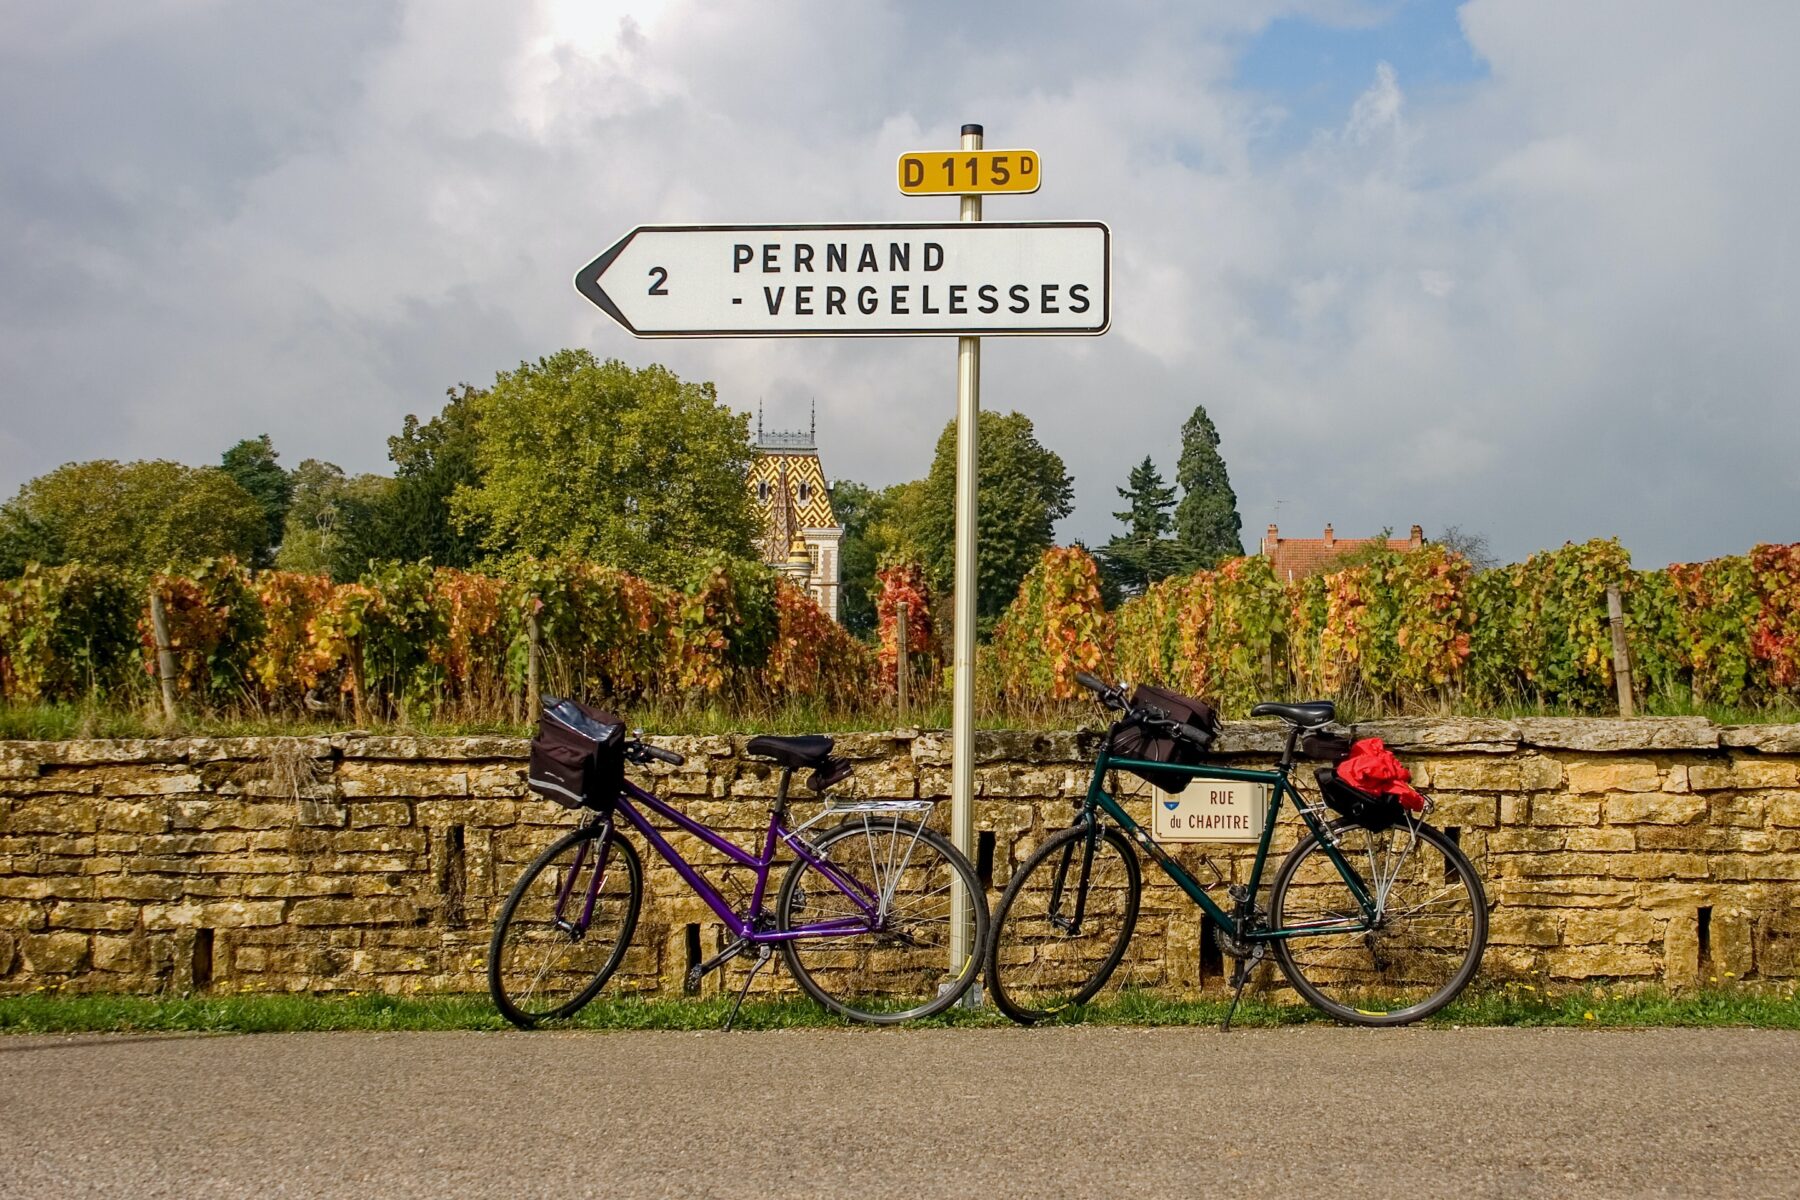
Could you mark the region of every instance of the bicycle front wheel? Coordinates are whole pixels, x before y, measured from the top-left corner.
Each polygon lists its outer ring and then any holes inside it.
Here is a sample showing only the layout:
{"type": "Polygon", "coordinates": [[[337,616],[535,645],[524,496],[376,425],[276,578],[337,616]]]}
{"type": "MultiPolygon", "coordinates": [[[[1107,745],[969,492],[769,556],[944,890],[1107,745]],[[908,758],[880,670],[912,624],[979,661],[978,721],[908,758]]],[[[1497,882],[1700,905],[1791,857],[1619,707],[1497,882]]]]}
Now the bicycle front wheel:
{"type": "Polygon", "coordinates": [[[1287,856],[1272,885],[1270,905],[1275,930],[1294,931],[1273,941],[1284,974],[1307,1001],[1343,1022],[1369,1026],[1396,1026],[1416,1021],[1443,1008],[1465,987],[1477,970],[1487,939],[1487,904],[1481,880],[1456,842],[1432,826],[1406,821],[1379,832],[1340,820],[1329,829],[1343,860],[1375,903],[1376,917],[1371,923],[1316,834],[1310,834],[1287,856]]]}
{"type": "Polygon", "coordinates": [[[943,836],[916,823],[868,817],[833,828],[810,844],[817,862],[797,858],[784,878],[777,902],[778,930],[800,934],[782,942],[785,961],[797,982],[818,1004],[855,1021],[892,1024],[935,1015],[955,1004],[975,981],[988,928],[988,908],[979,879],[965,857],[943,836]],[[951,962],[953,918],[959,897],[968,929],[959,961],[951,962]]]}
{"type": "Polygon", "coordinates": [[[1140,903],[1141,877],[1135,850],[1117,829],[1096,830],[1080,824],[1057,833],[1041,845],[1016,872],[997,908],[987,959],[988,992],[998,1007],[1015,1021],[1028,1025],[1094,998],[1120,963],[1134,928],[1140,903]]]}
{"type": "Polygon", "coordinates": [[[600,825],[574,830],[554,843],[529,866],[504,903],[491,940],[488,964],[489,990],[498,1010],[515,1025],[527,1029],[543,1021],[569,1017],[591,1001],[622,961],[635,928],[642,897],[642,868],[633,846],[615,830],[603,841],[600,825]]]}

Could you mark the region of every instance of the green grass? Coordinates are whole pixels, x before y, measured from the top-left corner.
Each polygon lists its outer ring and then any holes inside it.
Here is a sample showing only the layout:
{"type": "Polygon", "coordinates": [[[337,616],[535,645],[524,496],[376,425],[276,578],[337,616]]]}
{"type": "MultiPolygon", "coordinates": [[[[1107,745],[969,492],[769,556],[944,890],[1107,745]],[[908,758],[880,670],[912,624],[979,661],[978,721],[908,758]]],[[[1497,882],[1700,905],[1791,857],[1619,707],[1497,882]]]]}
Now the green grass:
{"type": "MultiPolygon", "coordinates": [[[[167,998],[111,995],[35,995],[0,997],[0,1033],[72,1033],[501,1030],[510,1028],[482,995],[392,996],[229,995],[167,998]]],[[[1468,994],[1425,1024],[1438,1027],[1737,1027],[1800,1029],[1800,1002],[1793,988],[1739,986],[1673,994],[1658,989],[1576,988],[1549,993],[1519,984],[1468,994]]],[[[711,1030],[722,1025],[730,999],[664,1000],[604,996],[558,1028],[589,1030],[711,1030]]],[[[1136,990],[1062,1015],[1056,1023],[1140,1027],[1217,1026],[1226,1008],[1222,999],[1182,999],[1136,990]]],[[[802,998],[747,1001],[737,1021],[743,1029],[856,1028],[802,998]]],[[[1240,1005],[1233,1023],[1246,1028],[1331,1023],[1308,1005],[1252,1000],[1240,1005]]],[[[994,1028],[1010,1024],[996,1009],[956,1010],[921,1025],[994,1028]]]]}

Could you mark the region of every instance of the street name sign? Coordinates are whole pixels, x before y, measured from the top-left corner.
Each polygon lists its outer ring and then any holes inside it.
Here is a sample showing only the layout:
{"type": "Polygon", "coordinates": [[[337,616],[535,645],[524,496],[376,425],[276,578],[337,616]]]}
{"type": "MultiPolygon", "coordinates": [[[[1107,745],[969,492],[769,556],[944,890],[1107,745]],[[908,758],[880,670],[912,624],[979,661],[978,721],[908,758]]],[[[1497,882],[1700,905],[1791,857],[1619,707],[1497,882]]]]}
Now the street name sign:
{"type": "Polygon", "coordinates": [[[1110,231],[1104,223],[1089,221],[976,222],[640,226],[580,270],[574,279],[577,290],[632,334],[643,337],[1098,335],[1110,324],[1110,231]]]}
{"type": "Polygon", "coordinates": [[[1181,794],[1171,795],[1159,789],[1152,788],[1152,834],[1156,841],[1166,843],[1217,842],[1222,843],[1253,843],[1259,840],[1269,800],[1269,785],[1202,779],[1194,779],[1181,794]]]}
{"type": "Polygon", "coordinates": [[[1031,150],[980,150],[972,151],[909,152],[900,156],[897,163],[897,180],[901,194],[921,196],[988,194],[1027,194],[1036,192],[1041,184],[1041,167],[1037,153],[1031,150]]]}

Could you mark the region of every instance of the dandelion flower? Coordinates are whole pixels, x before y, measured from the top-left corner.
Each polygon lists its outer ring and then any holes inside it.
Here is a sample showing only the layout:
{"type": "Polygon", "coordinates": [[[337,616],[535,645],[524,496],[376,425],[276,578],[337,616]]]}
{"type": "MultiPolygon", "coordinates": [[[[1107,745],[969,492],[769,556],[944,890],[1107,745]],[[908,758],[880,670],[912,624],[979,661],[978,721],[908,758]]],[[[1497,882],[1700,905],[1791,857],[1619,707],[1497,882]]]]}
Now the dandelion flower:
{"type": "Polygon", "coordinates": [[[1593,1021],[1597,1020],[1596,1014],[1591,1010],[1584,1012],[1584,1020],[1589,1021],[1593,1021]]]}

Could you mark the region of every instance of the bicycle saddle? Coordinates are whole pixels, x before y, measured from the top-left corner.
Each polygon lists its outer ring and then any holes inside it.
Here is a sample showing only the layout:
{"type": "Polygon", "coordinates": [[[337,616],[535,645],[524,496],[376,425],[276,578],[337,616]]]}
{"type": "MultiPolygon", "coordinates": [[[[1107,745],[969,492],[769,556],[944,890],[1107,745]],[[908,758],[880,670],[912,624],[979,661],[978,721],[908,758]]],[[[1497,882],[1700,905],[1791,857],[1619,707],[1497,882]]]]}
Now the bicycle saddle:
{"type": "Polygon", "coordinates": [[[1251,716],[1274,716],[1303,728],[1312,728],[1329,723],[1335,719],[1335,704],[1330,701],[1310,701],[1294,704],[1286,704],[1265,702],[1257,705],[1251,710],[1251,716]]]}
{"type": "Polygon", "coordinates": [[[746,753],[771,759],[780,764],[795,769],[821,766],[832,751],[834,743],[830,737],[812,735],[787,737],[762,735],[750,739],[746,746],[746,753]]]}

